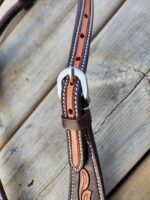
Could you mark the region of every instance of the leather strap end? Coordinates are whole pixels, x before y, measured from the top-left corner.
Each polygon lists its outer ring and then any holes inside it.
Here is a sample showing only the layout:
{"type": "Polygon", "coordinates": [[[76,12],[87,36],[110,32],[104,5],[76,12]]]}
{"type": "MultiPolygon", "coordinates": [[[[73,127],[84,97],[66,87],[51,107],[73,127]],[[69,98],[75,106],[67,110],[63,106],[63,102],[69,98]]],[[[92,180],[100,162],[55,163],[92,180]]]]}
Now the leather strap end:
{"type": "Polygon", "coordinates": [[[82,116],[78,119],[72,119],[64,118],[62,115],[62,124],[65,129],[67,129],[72,130],[70,129],[78,130],[82,130],[88,128],[91,124],[92,121],[90,111],[88,110],[86,110],[82,116]]]}
{"type": "Polygon", "coordinates": [[[29,9],[33,6],[34,0],[19,0],[19,1],[22,5],[24,9],[29,9]]]}

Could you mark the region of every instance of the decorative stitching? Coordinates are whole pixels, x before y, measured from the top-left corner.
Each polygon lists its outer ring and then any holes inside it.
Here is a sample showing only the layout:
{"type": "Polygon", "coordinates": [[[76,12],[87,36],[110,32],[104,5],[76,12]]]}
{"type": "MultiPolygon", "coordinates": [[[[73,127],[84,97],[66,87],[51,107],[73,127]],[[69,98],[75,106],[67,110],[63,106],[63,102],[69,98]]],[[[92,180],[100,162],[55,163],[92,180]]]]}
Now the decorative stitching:
{"type": "Polygon", "coordinates": [[[73,200],[73,196],[74,184],[74,172],[71,172],[71,189],[70,200],[73,200]]]}
{"type": "Polygon", "coordinates": [[[63,102],[62,100],[63,113],[64,117],[67,117],[67,113],[66,104],[66,96],[67,84],[69,80],[67,76],[66,78],[67,79],[62,82],[64,83],[63,86],[62,92],[63,102]]]}
{"type": "Polygon", "coordinates": [[[73,47],[72,54],[70,62],[71,67],[73,63],[73,59],[74,57],[77,44],[79,31],[80,30],[80,26],[82,21],[83,14],[85,2],[85,0],[83,0],[81,9],[80,14],[80,16],[77,28],[76,33],[75,40],[74,38],[74,43],[73,47]]]}
{"type": "Polygon", "coordinates": [[[101,186],[101,182],[99,177],[99,173],[97,171],[96,167],[96,163],[94,159],[94,154],[93,149],[86,135],[85,136],[90,149],[92,158],[93,165],[96,177],[96,179],[98,187],[99,194],[100,200],[104,200],[103,196],[104,198],[104,196],[101,186]]]}
{"type": "Polygon", "coordinates": [[[78,117],[78,110],[77,99],[77,95],[78,93],[77,92],[79,88],[79,85],[80,83],[78,79],[75,85],[74,96],[74,103],[75,107],[74,105],[75,114],[76,120],[78,117]]]}
{"type": "Polygon", "coordinates": [[[81,69],[82,71],[85,65],[86,57],[87,57],[88,49],[90,38],[92,34],[92,28],[93,14],[93,9],[94,11],[92,0],[91,1],[91,5],[90,20],[89,27],[87,39],[85,47],[84,56],[82,62],[81,69]]]}
{"type": "MultiPolygon", "coordinates": [[[[72,54],[70,64],[70,66],[72,66],[73,58],[74,56],[77,43],[78,36],[80,28],[80,27],[82,20],[83,15],[84,11],[83,13],[84,10],[85,0],[83,0],[81,9],[80,14],[80,16],[78,24],[75,38],[74,43],[72,54]]],[[[66,82],[64,79],[64,85],[67,87],[64,87],[63,94],[65,97],[66,90],[67,88],[68,78],[67,76],[66,82]]],[[[63,102],[63,106],[64,116],[67,117],[66,114],[67,116],[67,112],[65,104],[66,106],[66,102],[63,102]]]]}
{"type": "Polygon", "coordinates": [[[71,143],[70,132],[71,131],[67,130],[68,141],[69,153],[69,158],[71,166],[75,172],[78,172],[82,167],[83,153],[82,149],[84,149],[82,147],[80,131],[76,131],[78,132],[78,136],[80,149],[80,162],[79,167],[75,167],[73,164],[72,155],[71,143]]]}
{"type": "MultiPolygon", "coordinates": [[[[77,98],[79,86],[80,83],[78,79],[75,85],[74,94],[74,105],[75,115],[76,119],[77,119],[79,115],[78,114],[78,109],[77,98]]],[[[88,47],[88,46],[90,38],[92,26],[92,18],[93,20],[92,12],[89,14],[91,14],[89,28],[88,35],[86,43],[85,52],[83,60],[82,67],[81,69],[83,70],[84,65],[86,58],[86,57],[88,50],[87,51],[88,47]]],[[[83,150],[81,142],[81,132],[78,131],[78,137],[80,136],[79,142],[80,148],[80,164],[81,166],[81,160],[83,160],[83,150]]],[[[78,167],[80,168],[80,166],[78,167]]]]}
{"type": "MultiPolygon", "coordinates": [[[[73,47],[72,54],[70,62],[70,65],[72,65],[77,43],[78,37],[79,32],[82,19],[83,15],[85,0],[83,0],[82,5],[81,11],[80,12],[80,16],[78,24],[75,38],[73,47]]],[[[67,116],[66,101],[66,97],[67,85],[69,81],[69,79],[68,77],[64,80],[63,85],[64,85],[62,93],[62,101],[63,113],[66,118],[67,116]]],[[[85,48],[84,55],[82,63],[81,69],[84,67],[86,58],[88,51],[88,46],[90,38],[92,27],[92,15],[91,15],[89,27],[87,39],[85,48]]],[[[80,83],[78,79],[77,82],[75,86],[74,97],[74,103],[75,117],[78,118],[78,109],[77,98],[77,94],[79,87],[79,85],[80,83]]],[[[71,131],[67,130],[68,140],[69,153],[69,157],[71,165],[75,172],[76,171],[78,170],[73,166],[71,152],[71,143],[70,132],[71,131]]],[[[83,154],[83,150],[81,138],[81,131],[77,130],[79,142],[80,148],[80,165],[78,169],[82,166],[83,154]]],[[[74,181],[74,174],[72,171],[71,175],[72,173],[71,179],[72,177],[71,184],[71,200],[73,200],[74,181]]]]}

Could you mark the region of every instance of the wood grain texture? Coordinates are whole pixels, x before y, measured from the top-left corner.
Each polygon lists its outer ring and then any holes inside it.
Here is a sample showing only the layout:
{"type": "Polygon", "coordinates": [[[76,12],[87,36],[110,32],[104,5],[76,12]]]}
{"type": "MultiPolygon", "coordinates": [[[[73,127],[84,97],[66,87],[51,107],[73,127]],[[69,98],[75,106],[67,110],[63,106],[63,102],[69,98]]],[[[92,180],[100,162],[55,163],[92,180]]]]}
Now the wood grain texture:
{"type": "MultiPolygon", "coordinates": [[[[107,25],[94,41],[92,45],[92,55],[89,64],[88,74],[90,86],[90,95],[92,100],[91,107],[93,118],[93,126],[104,178],[107,195],[115,186],[130,170],[147,151],[150,145],[150,137],[149,133],[150,127],[150,86],[149,82],[150,78],[148,61],[149,57],[150,44],[148,42],[150,30],[149,17],[149,9],[150,5],[148,0],[131,0],[126,2],[119,11],[107,25]],[[126,28],[116,29],[117,24],[122,24],[123,20],[126,28]],[[140,21],[143,12],[147,21],[140,21]],[[124,21],[125,13],[128,13],[129,20],[124,21]],[[146,50],[141,50],[141,43],[146,50]],[[128,27],[128,31],[124,30],[128,27]],[[135,57],[137,57],[137,63],[135,57]]],[[[61,127],[60,114],[60,103],[57,94],[56,86],[47,96],[7,144],[1,152],[1,160],[0,173],[10,200],[22,199],[23,200],[31,200],[35,199],[42,200],[48,200],[67,199],[68,194],[69,174],[65,132],[61,127]]]]}
{"type": "Polygon", "coordinates": [[[110,200],[128,200],[126,199],[135,200],[149,200],[150,192],[150,156],[148,156],[140,165],[130,176],[120,187],[109,199],[110,200]]]}
{"type": "MultiPolygon", "coordinates": [[[[14,30],[1,45],[0,53],[1,75],[0,111],[1,109],[0,118],[1,123],[0,132],[0,147],[2,147],[32,112],[39,103],[51,89],[56,82],[56,78],[61,69],[65,67],[69,51],[76,10],[76,3],[74,0],[68,1],[60,1],[46,0],[44,2],[39,0],[25,16],[14,30]]],[[[108,1],[109,7],[104,0],[103,1],[95,0],[95,20],[94,33],[96,33],[108,20],[123,1],[123,0],[108,1]]]]}
{"type": "MultiPolygon", "coordinates": [[[[1,160],[0,173],[10,200],[13,199],[42,199],[66,199],[68,195],[69,174],[65,131],[61,128],[60,113],[60,107],[56,88],[54,88],[52,92],[48,95],[36,110],[21,128],[13,137],[9,143],[4,147],[1,153],[1,160]]],[[[147,110],[149,109],[146,100],[147,91],[144,85],[148,82],[145,78],[122,104],[121,103],[118,107],[101,127],[99,123],[100,131],[97,130],[97,124],[93,123],[94,132],[96,132],[96,141],[101,162],[105,185],[107,193],[116,185],[144,154],[149,149],[149,136],[150,122],[147,110]]],[[[98,102],[100,98],[102,103],[100,103],[98,112],[94,110],[92,105],[92,114],[99,119],[101,117],[100,113],[104,114],[103,107],[104,99],[109,99],[110,102],[115,100],[111,97],[109,87],[105,86],[105,96],[100,96],[95,93],[91,96],[93,100],[96,96],[98,102]]],[[[121,92],[122,86],[116,88],[117,92],[119,89],[120,99],[125,92],[128,93],[130,84],[124,88],[124,93],[121,92]]],[[[108,107],[112,105],[107,102],[106,102],[108,107]]],[[[100,94],[103,89],[101,89],[100,94]]]]}
{"type": "Polygon", "coordinates": [[[97,63],[100,63],[112,65],[117,65],[119,64],[126,67],[134,69],[138,71],[145,72],[149,67],[150,58],[149,54],[150,44],[149,42],[150,38],[150,25],[149,21],[150,17],[150,5],[148,0],[138,0],[135,4],[135,0],[128,0],[124,5],[117,13],[105,28],[94,41],[94,48],[92,48],[93,56],[90,57],[91,60],[95,61],[95,57],[97,57],[97,63]]]}

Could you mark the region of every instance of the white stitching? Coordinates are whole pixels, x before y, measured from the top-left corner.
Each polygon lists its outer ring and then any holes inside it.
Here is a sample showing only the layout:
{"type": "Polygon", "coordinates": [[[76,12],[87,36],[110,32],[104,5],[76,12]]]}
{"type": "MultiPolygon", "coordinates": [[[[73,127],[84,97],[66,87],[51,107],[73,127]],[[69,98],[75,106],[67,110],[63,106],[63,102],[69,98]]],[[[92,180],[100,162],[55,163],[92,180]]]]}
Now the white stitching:
{"type": "Polygon", "coordinates": [[[70,62],[71,67],[73,63],[74,54],[75,56],[75,51],[77,43],[78,36],[80,28],[80,27],[82,20],[84,8],[85,0],[83,0],[82,6],[80,14],[80,16],[77,28],[76,33],[75,40],[74,38],[74,43],[73,47],[72,54],[70,62]]]}
{"type": "Polygon", "coordinates": [[[103,191],[101,187],[101,182],[99,177],[99,173],[97,171],[96,167],[96,163],[94,159],[94,154],[93,149],[86,135],[85,134],[86,139],[91,151],[92,160],[95,173],[96,177],[97,185],[98,185],[99,197],[100,195],[100,200],[104,200],[104,196],[103,191]]]}
{"type": "Polygon", "coordinates": [[[62,81],[64,82],[62,91],[63,101],[62,100],[63,113],[64,117],[67,117],[66,102],[65,98],[66,100],[66,93],[68,80],[68,76],[66,79],[67,80],[62,81]]]}
{"type": "Polygon", "coordinates": [[[72,157],[71,143],[70,132],[71,131],[67,130],[68,141],[69,153],[69,158],[71,166],[75,172],[78,172],[81,168],[82,167],[83,153],[82,148],[83,150],[82,146],[81,139],[80,131],[76,131],[78,132],[78,136],[80,148],[80,163],[78,168],[74,167],[72,157]]]}
{"type": "Polygon", "coordinates": [[[71,199],[69,200],[73,200],[73,196],[74,182],[74,174],[75,173],[71,172],[71,192],[70,197],[71,199]]]}
{"type": "Polygon", "coordinates": [[[91,12],[90,21],[88,33],[87,39],[85,47],[84,55],[81,67],[81,70],[83,70],[85,63],[88,51],[88,48],[91,35],[92,27],[93,15],[93,11],[94,7],[93,9],[93,4],[91,0],[91,12]]]}
{"type": "MultiPolygon", "coordinates": [[[[85,0],[83,0],[82,6],[80,14],[80,16],[77,29],[73,47],[72,54],[70,62],[70,65],[72,65],[74,56],[75,55],[75,51],[77,43],[78,36],[80,28],[81,22],[83,15],[85,0]]],[[[63,98],[62,105],[65,118],[66,116],[67,118],[66,101],[66,95],[67,85],[69,80],[67,76],[67,78],[68,79],[64,80],[64,85],[62,93],[63,98]]],[[[91,27],[92,22],[90,21],[88,35],[85,48],[84,54],[83,61],[81,69],[85,66],[84,65],[86,57],[88,50],[88,45],[90,37],[92,26],[91,27]]],[[[75,113],[76,118],[78,118],[78,112],[77,97],[77,93],[79,85],[79,81],[77,81],[75,89],[74,101],[75,113]]],[[[81,141],[81,133],[82,132],[78,131],[78,135],[80,148],[80,169],[82,162],[81,162],[83,159],[83,149],[81,141]]],[[[71,131],[67,130],[68,139],[69,153],[69,157],[70,161],[72,161],[71,152],[70,133],[70,132],[71,131]]],[[[73,181],[74,177],[73,171],[72,173],[71,190],[71,200],[73,200],[73,196],[74,180],[73,181]]],[[[71,162],[70,162],[71,164],[73,163],[71,162]]]]}
{"type": "Polygon", "coordinates": [[[76,120],[78,117],[78,111],[77,98],[77,94],[79,93],[77,93],[80,81],[79,83],[79,80],[77,80],[77,83],[75,85],[74,97],[75,111],[76,120]]]}

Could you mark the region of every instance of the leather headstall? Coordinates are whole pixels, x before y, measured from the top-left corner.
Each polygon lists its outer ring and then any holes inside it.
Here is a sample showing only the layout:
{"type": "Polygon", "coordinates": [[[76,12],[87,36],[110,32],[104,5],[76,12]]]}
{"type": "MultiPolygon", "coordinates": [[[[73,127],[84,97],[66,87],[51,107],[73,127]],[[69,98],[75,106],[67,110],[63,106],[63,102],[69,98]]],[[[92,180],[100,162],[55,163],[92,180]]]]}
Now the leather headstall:
{"type": "MultiPolygon", "coordinates": [[[[4,31],[5,29],[14,17],[23,9],[27,10],[27,9],[31,8],[31,5],[32,7],[34,1],[32,0],[20,0],[12,6],[4,15],[0,20],[0,36],[4,31]]],[[[1,180],[0,181],[0,200],[8,200],[3,186],[1,180]]],[[[4,1],[5,0],[0,0],[0,7],[4,1]]]]}
{"type": "MultiPolygon", "coordinates": [[[[58,93],[61,100],[62,116],[62,124],[66,131],[66,135],[68,147],[68,154],[70,169],[70,178],[69,193],[68,200],[106,200],[105,194],[102,174],[97,150],[92,129],[92,120],[89,107],[90,102],[88,84],[86,74],[87,67],[90,49],[90,45],[92,37],[93,21],[94,9],[93,0],[78,0],[78,5],[77,12],[73,34],[69,57],[68,61],[67,66],[59,75],[57,81],[58,89],[58,93]]],[[[4,16],[0,20],[0,34],[2,34],[5,29],[14,16],[22,9],[29,9],[33,4],[33,0],[19,0],[16,4],[11,7],[4,16]]],[[[3,189],[1,182],[0,183],[0,191],[2,200],[8,200],[3,189]]]]}
{"type": "Polygon", "coordinates": [[[68,154],[70,166],[70,177],[69,200],[105,200],[105,195],[102,176],[100,166],[99,159],[91,126],[92,121],[89,106],[90,101],[88,91],[88,86],[85,73],[86,73],[92,34],[94,6],[93,5],[93,0],[79,0],[75,24],[72,41],[68,63],[67,67],[59,74],[57,81],[58,89],[58,93],[61,100],[62,114],[62,122],[63,126],[66,130],[67,139],[68,147],[68,154]]]}

